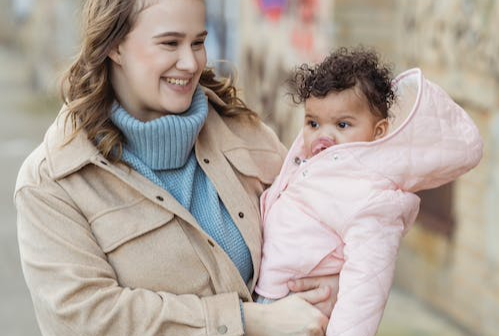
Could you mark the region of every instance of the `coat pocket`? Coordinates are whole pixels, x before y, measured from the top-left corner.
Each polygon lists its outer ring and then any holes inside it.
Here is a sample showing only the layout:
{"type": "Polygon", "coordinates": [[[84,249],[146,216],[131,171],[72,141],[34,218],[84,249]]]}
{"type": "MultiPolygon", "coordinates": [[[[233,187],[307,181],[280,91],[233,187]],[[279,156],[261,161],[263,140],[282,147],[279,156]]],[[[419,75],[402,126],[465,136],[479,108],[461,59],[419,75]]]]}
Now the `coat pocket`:
{"type": "Polygon", "coordinates": [[[178,294],[196,294],[202,296],[212,293],[209,274],[184,231],[180,222],[173,214],[144,198],[128,204],[110,209],[97,215],[91,223],[94,235],[102,249],[107,255],[108,261],[114,270],[121,286],[133,288],[143,288],[155,291],[163,291],[178,294]]]}
{"type": "Polygon", "coordinates": [[[130,203],[109,209],[98,214],[91,221],[92,230],[99,244],[104,252],[109,253],[125,243],[155,229],[162,226],[171,221],[174,216],[173,213],[163,210],[145,198],[143,198],[130,203]]]}

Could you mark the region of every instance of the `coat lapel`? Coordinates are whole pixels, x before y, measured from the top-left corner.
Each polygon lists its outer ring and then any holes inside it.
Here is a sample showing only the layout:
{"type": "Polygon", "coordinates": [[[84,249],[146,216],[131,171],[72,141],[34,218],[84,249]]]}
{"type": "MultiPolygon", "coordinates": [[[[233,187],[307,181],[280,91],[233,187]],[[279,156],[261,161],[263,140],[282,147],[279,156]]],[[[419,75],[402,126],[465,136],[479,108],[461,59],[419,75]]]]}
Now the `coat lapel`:
{"type": "Polygon", "coordinates": [[[262,241],[260,229],[260,215],[259,210],[252,206],[253,203],[230,164],[224,155],[224,151],[236,148],[243,148],[248,147],[248,144],[234,134],[226,125],[216,111],[211,108],[204,128],[202,129],[195,147],[197,158],[199,163],[215,187],[218,193],[243,237],[250,251],[253,263],[254,273],[253,282],[251,288],[252,290],[258,277],[261,257],[261,247],[262,241]]]}

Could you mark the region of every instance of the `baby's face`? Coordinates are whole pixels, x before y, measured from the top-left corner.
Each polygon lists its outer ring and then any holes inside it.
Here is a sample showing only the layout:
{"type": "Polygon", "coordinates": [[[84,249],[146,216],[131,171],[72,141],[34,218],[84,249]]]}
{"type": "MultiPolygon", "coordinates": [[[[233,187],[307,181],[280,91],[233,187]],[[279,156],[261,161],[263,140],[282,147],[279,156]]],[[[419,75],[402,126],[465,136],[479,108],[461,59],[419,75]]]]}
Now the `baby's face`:
{"type": "Polygon", "coordinates": [[[372,141],[382,137],[386,134],[388,123],[386,119],[381,119],[371,113],[369,106],[364,96],[357,92],[355,88],[351,88],[340,92],[331,92],[323,98],[311,97],[305,101],[305,122],[303,134],[304,138],[305,152],[308,159],[327,148],[334,145],[352,142],[367,141],[372,141]]]}

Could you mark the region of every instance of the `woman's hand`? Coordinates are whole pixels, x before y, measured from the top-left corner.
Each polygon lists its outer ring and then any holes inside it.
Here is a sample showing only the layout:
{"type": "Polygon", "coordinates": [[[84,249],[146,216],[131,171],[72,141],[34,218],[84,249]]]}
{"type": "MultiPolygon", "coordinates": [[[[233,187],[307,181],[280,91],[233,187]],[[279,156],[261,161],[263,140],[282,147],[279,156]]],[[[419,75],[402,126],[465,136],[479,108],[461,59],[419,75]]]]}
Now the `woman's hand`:
{"type": "Polygon", "coordinates": [[[245,335],[250,336],[282,336],[286,335],[305,336],[324,336],[329,319],[317,309],[314,305],[325,300],[330,297],[330,290],[326,286],[312,290],[298,293],[287,297],[270,304],[246,303],[243,304],[246,327],[245,335]]]}
{"type": "Polygon", "coordinates": [[[339,275],[337,274],[332,275],[313,277],[305,278],[294,280],[288,282],[288,287],[291,292],[298,293],[308,291],[319,288],[329,288],[331,293],[330,296],[323,300],[314,304],[314,306],[322,312],[325,316],[330,317],[335,304],[337,300],[337,296],[339,288],[339,275]]]}

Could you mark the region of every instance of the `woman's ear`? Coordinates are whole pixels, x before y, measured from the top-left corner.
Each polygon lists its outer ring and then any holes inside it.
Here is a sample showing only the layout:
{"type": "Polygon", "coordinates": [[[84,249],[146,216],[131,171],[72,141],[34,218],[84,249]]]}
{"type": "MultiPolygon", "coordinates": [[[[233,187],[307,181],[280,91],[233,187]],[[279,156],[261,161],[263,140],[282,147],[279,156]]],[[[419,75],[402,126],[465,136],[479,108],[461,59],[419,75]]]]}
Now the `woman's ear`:
{"type": "Polygon", "coordinates": [[[121,57],[120,48],[120,44],[118,44],[114,46],[109,53],[108,56],[112,61],[119,65],[121,65],[121,57]]]}
{"type": "Polygon", "coordinates": [[[386,118],[379,120],[375,126],[374,131],[374,140],[376,140],[382,138],[387,134],[389,126],[388,119],[386,118]]]}

